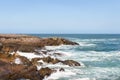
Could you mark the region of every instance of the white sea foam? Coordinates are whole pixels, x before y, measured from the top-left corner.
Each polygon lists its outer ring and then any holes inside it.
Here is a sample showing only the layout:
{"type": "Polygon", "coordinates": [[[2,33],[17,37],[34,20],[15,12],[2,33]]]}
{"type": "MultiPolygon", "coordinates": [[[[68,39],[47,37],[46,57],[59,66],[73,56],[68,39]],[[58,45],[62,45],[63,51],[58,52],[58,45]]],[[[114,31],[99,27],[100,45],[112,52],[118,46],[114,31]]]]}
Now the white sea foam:
{"type": "MultiPolygon", "coordinates": [[[[94,78],[90,79],[92,78],[79,78],[77,79],[72,79],[75,80],[97,80],[94,78]]],[[[71,79],[70,78],[70,80],[71,80],[71,79]]]]}
{"type": "Polygon", "coordinates": [[[18,54],[22,56],[26,57],[31,60],[33,58],[39,58],[44,56],[36,55],[33,53],[29,53],[21,52],[17,51],[18,54]]]}
{"type": "Polygon", "coordinates": [[[96,46],[96,44],[85,42],[78,42],[79,45],[83,47],[91,47],[89,46],[94,47],[96,46]]]}
{"type": "Polygon", "coordinates": [[[46,46],[44,47],[48,50],[54,50],[59,49],[64,46],[62,45],[58,46],[46,46]]]}
{"type": "Polygon", "coordinates": [[[39,70],[43,67],[42,66],[38,66],[37,64],[36,68],[37,66],[37,70],[39,70]]]}
{"type": "Polygon", "coordinates": [[[54,80],[58,79],[62,77],[69,77],[77,74],[69,70],[66,70],[62,72],[63,71],[56,70],[58,71],[52,74],[48,77],[47,77],[42,80],[54,80]]]}
{"type": "Polygon", "coordinates": [[[78,47],[78,45],[73,45],[75,46],[71,45],[61,45],[57,46],[46,46],[45,48],[48,50],[55,50],[64,49],[62,50],[72,49],[76,47],[78,47]]]}
{"type": "Polygon", "coordinates": [[[15,59],[15,64],[22,64],[21,60],[18,58],[15,59]]]}
{"type": "Polygon", "coordinates": [[[73,54],[75,55],[70,58],[73,59],[81,61],[101,61],[105,59],[109,60],[115,58],[119,60],[120,60],[120,51],[114,51],[108,52],[104,52],[90,51],[77,51],[72,53],[75,53],[73,54]]]}
{"type": "Polygon", "coordinates": [[[36,61],[39,62],[44,63],[44,61],[42,60],[38,60],[40,61],[36,61]]]}
{"type": "Polygon", "coordinates": [[[70,66],[62,64],[63,63],[58,63],[56,64],[47,64],[46,67],[57,68],[66,68],[70,67],[70,66]]]}
{"type": "Polygon", "coordinates": [[[69,52],[61,51],[57,51],[54,53],[59,53],[63,55],[64,56],[71,57],[69,56],[74,56],[74,54],[69,52]]]}

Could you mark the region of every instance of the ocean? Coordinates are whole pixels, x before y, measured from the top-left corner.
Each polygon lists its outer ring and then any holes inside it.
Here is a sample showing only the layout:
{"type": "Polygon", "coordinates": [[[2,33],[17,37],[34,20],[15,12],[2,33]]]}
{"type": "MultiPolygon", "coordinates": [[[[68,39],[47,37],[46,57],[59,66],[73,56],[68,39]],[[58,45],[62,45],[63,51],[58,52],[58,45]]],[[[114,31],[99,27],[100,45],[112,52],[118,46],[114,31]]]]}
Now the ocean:
{"type": "Polygon", "coordinates": [[[53,50],[57,52],[66,54],[66,56],[59,57],[59,55],[57,58],[64,60],[68,59],[77,61],[77,62],[81,63],[82,66],[78,67],[70,67],[65,65],[59,64],[52,65],[52,64],[46,66],[48,66],[53,68],[57,68],[61,67],[65,69],[65,72],[60,72],[54,73],[50,76],[47,78],[44,79],[47,80],[120,80],[120,35],[118,34],[29,34],[32,35],[45,38],[48,37],[60,37],[68,39],[75,42],[79,43],[79,45],[73,46],[69,45],[51,46],[47,46],[46,48],[50,50],[53,50]]]}

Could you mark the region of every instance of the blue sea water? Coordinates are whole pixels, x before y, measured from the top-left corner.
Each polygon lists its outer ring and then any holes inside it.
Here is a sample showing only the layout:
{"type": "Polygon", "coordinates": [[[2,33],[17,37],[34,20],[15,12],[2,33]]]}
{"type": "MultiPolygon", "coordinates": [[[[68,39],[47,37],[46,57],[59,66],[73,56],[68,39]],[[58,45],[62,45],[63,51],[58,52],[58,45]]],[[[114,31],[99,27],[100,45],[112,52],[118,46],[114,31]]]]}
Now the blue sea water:
{"type": "Polygon", "coordinates": [[[76,42],[80,44],[76,46],[67,46],[63,45],[55,47],[51,47],[51,49],[62,52],[69,54],[71,56],[66,56],[61,58],[59,58],[64,60],[67,59],[71,59],[77,61],[82,64],[82,67],[68,67],[60,66],[64,68],[65,68],[65,70],[69,72],[65,74],[72,74],[69,76],[65,76],[61,74],[56,75],[53,77],[56,77],[57,75],[58,78],[54,80],[120,80],[120,34],[30,34],[32,35],[45,38],[48,37],[60,37],[68,39],[76,42]],[[63,76],[60,76],[61,75],[63,76]]]}

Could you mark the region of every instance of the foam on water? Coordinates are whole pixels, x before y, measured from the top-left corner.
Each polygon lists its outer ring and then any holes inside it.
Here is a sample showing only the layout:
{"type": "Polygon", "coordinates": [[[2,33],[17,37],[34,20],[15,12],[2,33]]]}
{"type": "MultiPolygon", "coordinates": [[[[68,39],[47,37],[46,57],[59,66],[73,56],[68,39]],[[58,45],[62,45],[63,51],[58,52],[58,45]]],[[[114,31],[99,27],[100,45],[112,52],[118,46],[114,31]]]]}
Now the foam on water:
{"type": "Polygon", "coordinates": [[[108,59],[109,60],[115,58],[119,60],[120,60],[120,51],[114,51],[108,52],[104,52],[90,51],[79,51],[73,52],[75,51],[71,52],[75,54],[73,55],[75,56],[69,57],[73,59],[78,59],[78,57],[80,61],[102,61],[104,59],[108,59]]]}
{"type": "Polygon", "coordinates": [[[18,58],[15,59],[15,64],[22,64],[21,60],[18,58]]]}
{"type": "Polygon", "coordinates": [[[96,80],[94,77],[93,79],[87,78],[79,78],[77,79],[72,79],[75,80],[96,80]]]}
{"type": "Polygon", "coordinates": [[[38,55],[33,54],[35,53],[29,53],[21,52],[17,51],[18,54],[27,58],[31,60],[33,58],[39,58],[44,56],[38,55]]]}
{"type": "Polygon", "coordinates": [[[59,53],[63,55],[64,56],[70,57],[75,55],[74,54],[69,52],[61,51],[55,51],[55,53],[59,53]]]}
{"type": "Polygon", "coordinates": [[[58,79],[62,77],[69,77],[77,74],[69,70],[64,71],[64,72],[57,70],[58,71],[52,74],[48,77],[44,78],[44,80],[54,80],[58,79]]]}
{"type": "Polygon", "coordinates": [[[61,64],[63,63],[58,63],[56,64],[46,64],[46,67],[55,68],[68,68],[70,66],[66,65],[61,64]]]}
{"type": "Polygon", "coordinates": [[[83,42],[79,42],[79,45],[83,47],[95,47],[96,45],[97,44],[92,44],[83,42]]]}

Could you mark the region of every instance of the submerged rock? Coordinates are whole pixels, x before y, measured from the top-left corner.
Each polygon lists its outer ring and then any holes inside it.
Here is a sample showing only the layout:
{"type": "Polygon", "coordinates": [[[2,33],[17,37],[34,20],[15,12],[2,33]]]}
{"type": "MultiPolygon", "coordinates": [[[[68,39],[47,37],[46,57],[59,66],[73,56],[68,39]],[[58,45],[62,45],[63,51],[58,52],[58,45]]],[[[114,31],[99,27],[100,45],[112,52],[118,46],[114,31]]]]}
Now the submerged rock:
{"type": "Polygon", "coordinates": [[[56,58],[55,59],[50,57],[50,56],[47,57],[42,58],[40,59],[47,63],[50,63],[55,64],[61,61],[56,58]]]}
{"type": "Polygon", "coordinates": [[[66,60],[61,62],[63,63],[63,64],[71,66],[81,66],[80,63],[77,62],[72,60],[66,60]]]}
{"type": "Polygon", "coordinates": [[[60,68],[59,71],[65,71],[64,68],[60,68]]]}

